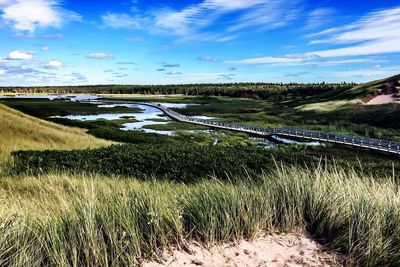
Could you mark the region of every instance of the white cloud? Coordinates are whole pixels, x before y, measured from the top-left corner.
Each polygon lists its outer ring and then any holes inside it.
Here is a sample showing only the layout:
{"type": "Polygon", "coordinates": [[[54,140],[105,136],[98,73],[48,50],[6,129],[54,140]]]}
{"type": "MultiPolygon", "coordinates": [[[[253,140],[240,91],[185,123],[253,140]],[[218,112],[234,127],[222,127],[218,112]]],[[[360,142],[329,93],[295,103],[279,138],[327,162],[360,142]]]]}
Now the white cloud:
{"type": "Polygon", "coordinates": [[[32,34],[17,33],[13,35],[14,38],[21,39],[32,39],[36,37],[32,34]]]}
{"type": "Polygon", "coordinates": [[[121,14],[111,13],[105,14],[103,17],[104,24],[116,28],[138,28],[145,29],[152,33],[180,36],[179,41],[185,41],[196,40],[226,42],[232,40],[237,37],[234,33],[245,28],[254,27],[258,30],[262,30],[281,27],[296,17],[298,9],[297,4],[303,0],[293,0],[289,1],[283,0],[203,0],[198,3],[187,5],[183,8],[178,9],[169,7],[155,8],[148,10],[138,10],[135,6],[132,14],[119,13],[121,14]],[[217,33],[208,27],[218,23],[226,27],[217,33]]]}
{"type": "Polygon", "coordinates": [[[199,33],[194,33],[180,36],[180,38],[176,42],[181,43],[190,41],[197,40],[204,42],[211,42],[209,41],[216,42],[220,42],[220,43],[232,41],[238,37],[238,35],[236,34],[216,33],[201,33],[197,32],[199,33]]]}
{"type": "Polygon", "coordinates": [[[314,58],[316,58],[312,56],[300,55],[289,55],[285,56],[275,56],[259,57],[255,58],[245,59],[234,61],[228,61],[225,63],[244,64],[271,64],[292,63],[301,63],[314,58]]]}
{"type": "Polygon", "coordinates": [[[292,73],[288,73],[286,74],[282,77],[288,78],[292,77],[294,78],[310,74],[310,72],[306,71],[302,72],[292,73]]]}
{"type": "Polygon", "coordinates": [[[87,56],[90,58],[97,59],[114,59],[114,56],[106,53],[91,53],[87,56]]]}
{"type": "Polygon", "coordinates": [[[140,42],[145,42],[145,38],[143,37],[130,37],[126,39],[127,41],[140,42]]]}
{"type": "Polygon", "coordinates": [[[309,62],[309,64],[315,64],[319,66],[324,66],[339,65],[344,64],[363,63],[369,63],[378,62],[382,62],[382,60],[366,58],[360,58],[356,59],[352,59],[336,60],[326,60],[318,62],[309,62]]]}
{"type": "Polygon", "coordinates": [[[34,51],[13,51],[11,52],[10,52],[7,58],[9,60],[28,60],[32,59],[32,58],[35,53],[34,51]]]}
{"type": "Polygon", "coordinates": [[[232,73],[228,73],[226,74],[220,74],[219,77],[221,79],[229,80],[233,80],[235,78],[236,74],[232,73]]]}
{"type": "Polygon", "coordinates": [[[118,78],[122,78],[130,76],[128,74],[120,73],[113,73],[115,74],[111,77],[118,78]]]}
{"type": "Polygon", "coordinates": [[[390,39],[385,39],[368,42],[361,44],[342,48],[326,50],[322,50],[309,53],[306,55],[314,55],[322,57],[332,57],[355,56],[360,56],[371,55],[392,53],[396,53],[400,52],[400,38],[392,38],[390,39]]]}
{"type": "Polygon", "coordinates": [[[224,14],[254,7],[269,1],[257,0],[250,0],[246,1],[236,0],[205,0],[199,3],[191,5],[181,10],[175,10],[167,8],[158,10],[154,13],[154,21],[156,26],[160,29],[171,31],[178,35],[184,35],[194,32],[192,30],[206,27],[210,25],[224,14]]]}
{"type": "Polygon", "coordinates": [[[379,55],[391,53],[400,53],[400,7],[371,12],[367,14],[357,21],[341,27],[328,29],[321,32],[309,35],[309,37],[325,37],[325,39],[313,40],[312,43],[326,43],[338,45],[343,47],[331,49],[313,51],[307,53],[282,56],[270,56],[245,59],[227,62],[227,63],[246,64],[309,64],[326,65],[356,63],[363,60],[372,61],[371,59],[362,59],[353,57],[358,57],[374,55],[379,55]],[[328,60],[326,59],[340,58],[344,57],[347,59],[335,60],[328,60]]]}
{"type": "Polygon", "coordinates": [[[370,68],[354,69],[350,69],[346,71],[340,71],[328,73],[327,75],[332,77],[349,80],[354,79],[367,78],[367,80],[372,80],[390,76],[397,75],[400,71],[400,66],[391,66],[393,67],[381,68],[376,69],[375,67],[370,68]]]}
{"type": "Polygon", "coordinates": [[[304,28],[307,30],[313,29],[322,26],[322,25],[331,21],[331,17],[334,12],[334,10],[330,8],[318,8],[311,11],[308,16],[308,19],[304,28]]]}
{"type": "Polygon", "coordinates": [[[400,34],[398,30],[400,26],[400,7],[371,12],[367,14],[357,21],[340,27],[328,29],[314,34],[312,36],[326,36],[328,37],[319,42],[332,43],[352,43],[362,41],[369,41],[384,38],[398,38],[400,34]]]}
{"type": "Polygon", "coordinates": [[[291,21],[298,17],[300,8],[296,6],[300,0],[285,1],[279,0],[274,1],[267,0],[263,1],[253,1],[254,6],[249,9],[234,22],[227,30],[231,32],[240,30],[251,27],[257,27],[257,30],[265,30],[278,28],[282,27],[286,25],[291,21]]]}
{"type": "Polygon", "coordinates": [[[66,37],[62,34],[45,34],[47,35],[43,35],[42,38],[48,40],[60,40],[65,38],[66,37]]]}
{"type": "Polygon", "coordinates": [[[323,57],[357,56],[400,52],[400,7],[371,12],[367,14],[357,21],[341,27],[333,28],[311,35],[313,37],[319,36],[325,38],[310,41],[311,44],[321,44],[325,43],[341,45],[348,45],[345,47],[326,50],[322,50],[309,53],[323,57]]]}
{"type": "Polygon", "coordinates": [[[108,13],[104,15],[103,14],[102,18],[104,26],[117,29],[120,28],[139,28],[139,24],[137,20],[129,15],[124,13],[120,14],[114,13],[108,13]]]}
{"type": "Polygon", "coordinates": [[[47,46],[43,46],[42,49],[42,51],[49,51],[50,48],[47,46]]]}
{"type": "Polygon", "coordinates": [[[0,0],[0,7],[3,6],[5,6],[11,3],[11,0],[0,0]]]}
{"type": "Polygon", "coordinates": [[[136,65],[138,64],[132,61],[120,61],[122,62],[117,62],[117,64],[122,65],[136,65]]]}
{"type": "Polygon", "coordinates": [[[171,71],[166,73],[168,75],[180,75],[183,73],[181,72],[175,71],[171,71]]]}
{"type": "Polygon", "coordinates": [[[218,61],[218,59],[214,57],[207,55],[203,56],[200,56],[198,59],[202,61],[210,62],[214,62],[218,61]]]}
{"type": "Polygon", "coordinates": [[[61,7],[61,1],[57,0],[15,0],[2,8],[3,13],[1,17],[5,22],[6,24],[10,24],[16,30],[34,32],[37,27],[61,27],[65,21],[70,21],[79,20],[80,16],[76,13],[66,10],[61,7]]]}
{"type": "Polygon", "coordinates": [[[50,61],[46,64],[46,66],[47,68],[56,69],[60,68],[64,66],[63,62],[56,60],[52,60],[50,61]]]}
{"type": "Polygon", "coordinates": [[[165,68],[179,68],[180,66],[180,64],[176,63],[164,63],[166,62],[162,63],[162,66],[165,68]]]}
{"type": "Polygon", "coordinates": [[[45,84],[49,85],[64,84],[79,84],[87,82],[87,79],[83,74],[75,72],[69,73],[58,73],[52,70],[47,70],[48,68],[43,69],[39,69],[28,66],[21,65],[20,66],[11,65],[3,68],[2,69],[5,74],[1,77],[4,84],[7,85],[28,85],[37,84],[41,85],[45,84]]]}
{"type": "Polygon", "coordinates": [[[314,54],[308,55],[291,55],[276,57],[262,57],[245,59],[234,61],[227,61],[224,63],[231,64],[256,65],[273,66],[291,66],[306,65],[327,66],[347,64],[356,63],[371,63],[382,62],[383,60],[372,58],[357,58],[335,59],[329,59],[321,57],[315,56],[314,54]]]}

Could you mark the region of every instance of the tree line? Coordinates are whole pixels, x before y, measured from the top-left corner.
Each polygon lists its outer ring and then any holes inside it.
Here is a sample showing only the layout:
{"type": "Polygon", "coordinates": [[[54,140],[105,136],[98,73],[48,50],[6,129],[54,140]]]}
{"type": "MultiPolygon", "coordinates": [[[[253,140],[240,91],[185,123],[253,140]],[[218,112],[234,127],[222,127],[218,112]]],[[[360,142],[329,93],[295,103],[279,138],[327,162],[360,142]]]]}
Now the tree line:
{"type": "Polygon", "coordinates": [[[62,86],[16,87],[0,87],[0,93],[17,93],[21,94],[28,93],[67,94],[145,94],[154,95],[161,94],[165,95],[172,94],[212,96],[243,97],[265,99],[279,95],[284,97],[289,95],[298,96],[308,96],[317,95],[328,91],[337,90],[347,90],[353,87],[355,83],[309,83],[305,84],[297,83],[230,83],[228,84],[197,84],[175,85],[100,85],[78,86],[62,86]]]}

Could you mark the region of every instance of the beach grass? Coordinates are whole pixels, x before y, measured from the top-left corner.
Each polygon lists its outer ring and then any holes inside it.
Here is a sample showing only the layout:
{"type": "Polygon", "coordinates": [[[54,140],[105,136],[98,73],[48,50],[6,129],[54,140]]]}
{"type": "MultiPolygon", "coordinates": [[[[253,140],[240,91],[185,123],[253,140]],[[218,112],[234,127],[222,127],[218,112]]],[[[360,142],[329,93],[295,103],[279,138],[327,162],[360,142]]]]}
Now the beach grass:
{"type": "Polygon", "coordinates": [[[274,172],[261,175],[257,182],[248,177],[239,182],[222,182],[217,177],[188,185],[166,181],[140,181],[128,178],[80,175],[52,174],[37,176],[2,177],[0,181],[0,266],[139,266],[144,259],[160,260],[161,250],[176,247],[184,249],[189,241],[195,240],[209,246],[221,242],[237,241],[243,238],[252,239],[262,233],[277,232],[290,232],[299,229],[307,230],[318,240],[329,248],[347,254],[346,264],[362,266],[394,265],[400,261],[400,198],[397,184],[389,176],[379,181],[347,169],[321,167],[310,169],[278,166],[274,172]]]}
{"type": "Polygon", "coordinates": [[[14,151],[21,150],[35,150],[58,149],[75,149],[92,148],[110,145],[111,142],[96,138],[88,134],[82,129],[63,126],[35,118],[0,104],[0,120],[1,124],[0,137],[0,165],[10,160],[9,154],[14,151]]]}

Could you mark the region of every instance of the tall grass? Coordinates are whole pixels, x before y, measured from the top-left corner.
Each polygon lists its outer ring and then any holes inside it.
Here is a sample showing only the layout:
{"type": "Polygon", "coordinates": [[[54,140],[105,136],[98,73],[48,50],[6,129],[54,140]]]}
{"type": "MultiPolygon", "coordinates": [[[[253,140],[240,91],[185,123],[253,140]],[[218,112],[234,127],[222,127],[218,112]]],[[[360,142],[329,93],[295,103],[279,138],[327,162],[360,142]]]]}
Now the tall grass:
{"type": "Polygon", "coordinates": [[[347,254],[347,264],[371,266],[382,265],[397,265],[400,261],[400,197],[397,184],[390,179],[382,179],[378,182],[348,170],[319,168],[312,170],[284,167],[270,174],[264,174],[256,181],[248,180],[233,183],[210,180],[188,185],[162,181],[142,182],[114,177],[82,177],[66,175],[50,175],[35,177],[4,177],[0,181],[0,266],[110,266],[139,265],[143,259],[158,259],[161,250],[172,247],[185,247],[188,240],[197,240],[207,245],[225,241],[235,241],[241,238],[253,238],[262,232],[281,231],[290,231],[301,228],[309,231],[329,247],[347,254]]]}
{"type": "Polygon", "coordinates": [[[0,104],[0,166],[10,160],[9,153],[13,151],[22,150],[66,149],[74,149],[91,148],[103,146],[111,144],[111,142],[99,139],[85,133],[85,131],[81,129],[63,126],[45,121],[29,116],[0,104]]]}

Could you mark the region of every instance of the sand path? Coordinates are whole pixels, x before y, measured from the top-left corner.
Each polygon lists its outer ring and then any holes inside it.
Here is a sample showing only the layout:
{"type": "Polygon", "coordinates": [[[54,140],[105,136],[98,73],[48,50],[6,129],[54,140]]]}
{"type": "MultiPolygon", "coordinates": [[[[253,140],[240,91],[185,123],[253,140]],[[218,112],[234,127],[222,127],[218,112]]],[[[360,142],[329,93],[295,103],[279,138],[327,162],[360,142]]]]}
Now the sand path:
{"type": "Polygon", "coordinates": [[[166,266],[177,267],[186,266],[191,267],[198,266],[223,267],[221,266],[232,267],[236,266],[257,267],[266,266],[270,267],[291,266],[340,266],[339,262],[343,260],[343,257],[336,253],[330,252],[320,245],[304,234],[282,234],[280,235],[269,235],[258,238],[252,242],[242,241],[235,245],[231,244],[227,244],[206,249],[196,244],[191,244],[190,249],[192,253],[176,250],[164,253],[164,260],[162,263],[154,262],[148,262],[144,263],[143,267],[157,267],[166,266]]]}

